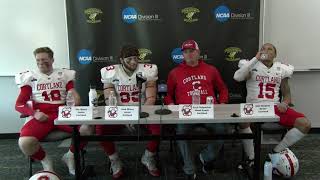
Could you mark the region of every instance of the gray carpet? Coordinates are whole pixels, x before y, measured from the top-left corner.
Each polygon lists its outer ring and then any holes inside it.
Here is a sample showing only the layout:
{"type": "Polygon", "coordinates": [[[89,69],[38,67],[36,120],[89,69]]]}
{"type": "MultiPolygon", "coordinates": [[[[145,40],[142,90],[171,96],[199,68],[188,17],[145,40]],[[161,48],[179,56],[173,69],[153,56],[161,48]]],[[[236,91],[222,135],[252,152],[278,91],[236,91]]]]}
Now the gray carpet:
{"type": "MultiPolygon", "coordinates": [[[[175,161],[175,154],[169,152],[169,146],[168,142],[162,142],[160,148],[159,154],[162,176],[159,178],[150,177],[139,161],[144,150],[145,142],[135,143],[124,142],[118,145],[119,152],[124,163],[127,176],[122,179],[129,180],[151,180],[155,179],[168,180],[184,180],[180,161],[175,161]]],[[[304,140],[294,145],[291,149],[299,159],[300,165],[300,169],[297,175],[291,179],[298,180],[316,180],[320,179],[320,134],[312,134],[307,136],[304,140]]],[[[2,159],[0,162],[0,180],[16,180],[27,179],[28,165],[27,159],[20,151],[17,145],[17,140],[0,140],[0,155],[2,159]]],[[[198,141],[193,143],[195,159],[198,169],[198,175],[200,180],[210,180],[215,179],[219,180],[244,179],[248,179],[242,173],[236,170],[237,163],[241,160],[242,152],[240,141],[235,141],[232,146],[232,141],[226,141],[224,155],[225,168],[222,170],[217,170],[209,175],[201,173],[201,168],[199,162],[196,157],[197,152],[204,146],[205,142],[198,141]]],[[[97,143],[91,143],[87,146],[86,161],[87,165],[92,165],[97,176],[88,179],[112,179],[109,173],[107,161],[103,152],[97,143]]],[[[75,177],[68,175],[66,167],[60,160],[62,156],[67,150],[67,148],[58,148],[59,143],[45,143],[43,146],[54,161],[55,170],[64,180],[72,179],[75,177]]],[[[262,154],[263,160],[265,154],[270,151],[273,146],[269,145],[263,145],[262,150],[262,154]]],[[[34,172],[42,169],[40,163],[34,163],[34,172]]],[[[274,179],[282,179],[275,176],[274,179]]]]}

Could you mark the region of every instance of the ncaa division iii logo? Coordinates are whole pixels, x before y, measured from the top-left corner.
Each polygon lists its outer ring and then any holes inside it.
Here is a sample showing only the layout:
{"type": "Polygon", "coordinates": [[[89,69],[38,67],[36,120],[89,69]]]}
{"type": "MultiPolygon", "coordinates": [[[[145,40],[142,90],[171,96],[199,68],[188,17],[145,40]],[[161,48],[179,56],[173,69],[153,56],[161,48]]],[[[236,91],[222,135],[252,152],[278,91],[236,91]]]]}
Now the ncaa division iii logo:
{"type": "Polygon", "coordinates": [[[87,22],[93,24],[102,22],[101,21],[101,19],[98,19],[98,16],[103,13],[101,9],[95,8],[89,8],[84,11],[84,12],[87,16],[87,22]]]}
{"type": "Polygon", "coordinates": [[[195,14],[200,12],[200,10],[194,7],[188,7],[183,9],[182,8],[181,13],[183,13],[184,14],[186,18],[184,18],[184,21],[190,23],[198,21],[198,18],[194,18],[194,16],[195,14]]]}
{"type": "Polygon", "coordinates": [[[123,21],[129,24],[135,23],[138,19],[138,14],[136,10],[132,7],[129,7],[125,8],[122,12],[122,17],[123,21]]]}

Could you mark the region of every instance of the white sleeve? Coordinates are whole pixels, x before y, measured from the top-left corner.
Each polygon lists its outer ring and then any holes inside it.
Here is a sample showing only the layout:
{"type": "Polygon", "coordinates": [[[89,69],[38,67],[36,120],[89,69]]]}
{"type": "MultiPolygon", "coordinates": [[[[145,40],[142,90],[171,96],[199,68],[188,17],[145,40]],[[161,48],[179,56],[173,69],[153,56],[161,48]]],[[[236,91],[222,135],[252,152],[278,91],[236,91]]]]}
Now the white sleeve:
{"type": "Polygon", "coordinates": [[[147,78],[147,81],[156,81],[158,78],[158,69],[156,64],[144,64],[143,67],[144,71],[142,72],[144,73],[143,76],[147,78]]]}
{"type": "Polygon", "coordinates": [[[15,81],[18,87],[20,88],[24,86],[31,86],[32,88],[32,83],[33,75],[31,71],[24,71],[26,72],[22,72],[15,75],[15,81]]]}
{"type": "Polygon", "coordinates": [[[254,57],[254,59],[253,57],[250,61],[248,60],[240,60],[238,64],[239,69],[235,72],[234,77],[235,80],[239,82],[242,81],[246,80],[246,79],[250,72],[252,68],[258,61],[258,59],[254,57]]]}
{"type": "Polygon", "coordinates": [[[75,79],[75,77],[76,71],[67,69],[63,69],[64,73],[64,77],[67,83],[70,81],[74,81],[75,79]]]}
{"type": "Polygon", "coordinates": [[[285,64],[281,63],[280,66],[281,66],[282,74],[282,79],[287,78],[291,78],[292,75],[294,70],[294,66],[293,66],[289,64],[285,64]]]}
{"type": "Polygon", "coordinates": [[[100,70],[101,76],[101,82],[104,84],[110,84],[108,83],[112,84],[113,82],[114,77],[116,73],[116,66],[114,65],[109,66],[105,67],[100,70]]]}

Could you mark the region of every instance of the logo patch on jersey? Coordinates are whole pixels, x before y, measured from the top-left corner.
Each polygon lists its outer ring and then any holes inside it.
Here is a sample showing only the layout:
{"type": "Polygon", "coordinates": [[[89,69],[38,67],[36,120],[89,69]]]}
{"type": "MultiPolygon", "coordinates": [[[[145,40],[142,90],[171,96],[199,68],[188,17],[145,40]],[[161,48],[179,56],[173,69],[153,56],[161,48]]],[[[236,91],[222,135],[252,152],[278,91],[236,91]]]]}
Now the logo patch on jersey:
{"type": "Polygon", "coordinates": [[[119,84],[119,79],[115,79],[111,82],[114,84],[119,84]]]}

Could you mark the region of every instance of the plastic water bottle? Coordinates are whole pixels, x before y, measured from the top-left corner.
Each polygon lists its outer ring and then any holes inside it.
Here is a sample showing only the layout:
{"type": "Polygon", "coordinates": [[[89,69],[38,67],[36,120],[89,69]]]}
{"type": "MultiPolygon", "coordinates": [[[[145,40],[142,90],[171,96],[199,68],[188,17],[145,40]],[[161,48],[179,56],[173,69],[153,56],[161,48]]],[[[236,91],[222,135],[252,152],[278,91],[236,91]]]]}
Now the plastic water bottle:
{"type": "Polygon", "coordinates": [[[268,155],[264,164],[264,180],[272,180],[272,167],[273,169],[271,161],[269,157],[268,155]]]}
{"type": "Polygon", "coordinates": [[[68,91],[66,97],[66,105],[69,106],[75,106],[75,101],[74,97],[70,91],[68,91]]]}
{"type": "Polygon", "coordinates": [[[197,89],[193,91],[192,96],[192,104],[200,104],[200,99],[201,101],[200,97],[201,99],[200,94],[200,90],[197,89]]]}
{"type": "Polygon", "coordinates": [[[98,102],[98,98],[97,93],[95,87],[96,86],[90,86],[89,97],[89,106],[92,107],[92,115],[94,119],[98,118],[98,108],[97,110],[98,102]]]}
{"type": "Polygon", "coordinates": [[[214,104],[214,100],[213,96],[207,96],[206,100],[206,104],[214,104]]]}
{"type": "Polygon", "coordinates": [[[97,93],[95,87],[96,86],[90,86],[89,97],[89,106],[96,107],[94,106],[98,106],[97,93]]]}
{"type": "Polygon", "coordinates": [[[111,106],[117,106],[117,98],[114,91],[110,91],[109,97],[108,100],[108,105],[111,106]]]}

